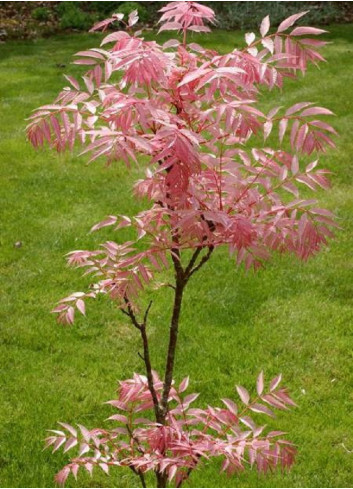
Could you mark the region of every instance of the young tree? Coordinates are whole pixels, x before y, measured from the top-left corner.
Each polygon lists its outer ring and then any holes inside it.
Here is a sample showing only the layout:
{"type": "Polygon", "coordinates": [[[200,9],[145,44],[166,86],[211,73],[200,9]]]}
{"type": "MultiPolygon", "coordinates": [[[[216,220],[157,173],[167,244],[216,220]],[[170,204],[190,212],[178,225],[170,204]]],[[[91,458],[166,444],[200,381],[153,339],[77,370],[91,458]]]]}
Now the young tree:
{"type": "Polygon", "coordinates": [[[257,397],[252,402],[245,387],[237,387],[244,409],[240,410],[232,399],[223,399],[223,408],[194,409],[189,406],[198,395],[183,395],[189,383],[187,378],[177,387],[172,384],[182,301],[188,282],[220,246],[227,246],[238,264],[258,268],[276,251],[293,253],[304,260],[318,251],[333,234],[334,221],[331,212],[317,207],[317,201],[299,197],[302,186],[313,190],[329,187],[326,170],[317,169],[317,154],[333,146],[334,128],[317,116],[333,114],[328,110],[308,102],[300,102],[288,108],[276,107],[266,114],[258,108],[260,88],[283,88],[284,78],[293,78],[324,58],[316,51],[326,43],[316,38],[323,30],[311,27],[292,27],[306,12],[288,17],[272,33],[268,16],[263,19],[258,38],[253,32],[245,35],[246,46],[224,55],[188,41],[188,32],[209,32],[206,23],[215,23],[214,12],[207,6],[193,2],[172,2],[161,9],[160,31],[175,30],[182,33],[182,41],[172,39],[161,45],[154,41],[146,41],[133,28],[139,19],[135,10],[125,23],[121,13],[95,25],[92,30],[107,29],[110,24],[120,21],[126,29],[106,35],[100,47],[78,52],[75,63],[89,67],[81,81],[66,75],[69,85],[59,95],[54,104],[41,107],[32,115],[28,128],[29,141],[36,147],[46,142],[58,151],[71,150],[78,141],[90,155],[90,162],[104,156],[109,163],[122,160],[128,167],[143,154],[146,165],[146,176],[134,184],[136,196],[150,199],[151,206],[133,218],[121,215],[109,217],[92,227],[92,232],[111,225],[116,230],[129,227],[136,231],[137,239],[120,244],[110,240],[94,251],[79,250],[69,253],[68,264],[84,268],[98,279],[87,292],[77,292],[62,300],[54,310],[60,323],[73,324],[76,310],[85,315],[85,300],[106,294],[129,319],[141,336],[146,377],[139,375],[120,383],[118,399],[110,402],[120,412],[110,418],[119,424],[111,430],[78,428],[65,424],[48,438],[47,444],[66,451],[78,445],[79,453],[56,477],[63,484],[70,473],[76,477],[80,465],[91,471],[95,465],[107,473],[111,467],[126,466],[139,476],[144,487],[146,471],[155,472],[158,487],[165,487],[169,479],[179,488],[204,458],[219,457],[223,459],[222,469],[231,474],[243,468],[246,460],[263,472],[276,465],[289,466],[293,461],[295,449],[279,432],[267,433],[249,417],[249,411],[272,416],[272,408],[284,409],[293,404],[286,390],[279,387],[280,377],[274,378],[265,394],[262,373],[257,379],[257,397]],[[165,365],[162,380],[152,368],[147,330],[150,305],[142,312],[141,293],[171,266],[174,277],[169,284],[174,295],[165,365]],[[147,418],[151,409],[155,419],[147,418]]]}

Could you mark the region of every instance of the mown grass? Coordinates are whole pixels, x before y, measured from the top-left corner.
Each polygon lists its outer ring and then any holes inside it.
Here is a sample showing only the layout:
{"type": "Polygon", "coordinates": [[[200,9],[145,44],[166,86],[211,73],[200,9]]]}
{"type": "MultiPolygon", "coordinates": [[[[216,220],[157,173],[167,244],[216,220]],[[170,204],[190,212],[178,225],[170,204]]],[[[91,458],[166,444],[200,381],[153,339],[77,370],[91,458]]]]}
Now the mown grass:
{"type": "MultiPolygon", "coordinates": [[[[24,120],[36,106],[51,101],[63,83],[62,72],[79,72],[77,67],[68,66],[72,53],[96,43],[87,35],[65,36],[36,41],[2,44],[0,55],[0,77],[1,249],[0,438],[0,483],[2,487],[53,487],[53,476],[65,462],[65,456],[42,451],[46,428],[54,428],[57,420],[100,426],[111,410],[103,402],[113,397],[117,381],[143,369],[138,356],[139,338],[119,313],[104,300],[88,307],[88,319],[80,319],[73,328],[58,327],[49,312],[54,303],[69,292],[82,289],[87,283],[79,273],[65,268],[64,254],[71,250],[96,246],[103,236],[87,234],[92,224],[111,213],[133,214],[140,206],[131,196],[131,183],[138,170],[129,175],[118,163],[107,169],[98,163],[85,167],[83,159],[68,155],[59,157],[48,151],[35,152],[25,141],[24,120]],[[16,241],[22,241],[22,248],[13,247],[16,241]]],[[[337,114],[334,124],[341,135],[337,142],[338,148],[322,158],[322,165],[333,170],[333,189],[327,193],[318,193],[319,200],[338,215],[343,229],[319,256],[304,264],[290,257],[277,257],[256,275],[236,270],[225,252],[218,252],[189,287],[183,310],[176,378],[191,375],[193,389],[202,393],[200,403],[215,403],[219,397],[232,397],[234,383],[251,386],[261,368],[270,377],[281,371],[299,407],[278,417],[275,425],[289,432],[299,451],[297,464],[289,474],[275,474],[265,478],[251,471],[230,479],[219,475],[215,464],[193,475],[189,487],[347,487],[352,485],[353,450],[353,334],[352,329],[353,267],[352,252],[353,98],[351,89],[353,76],[353,25],[332,26],[329,38],[334,42],[326,48],[327,65],[314,69],[299,83],[288,82],[285,92],[273,92],[265,96],[266,105],[290,104],[307,99],[330,108],[337,114]]],[[[157,292],[151,319],[150,335],[155,369],[162,368],[170,300],[169,291],[157,292]]],[[[96,472],[91,480],[83,475],[77,484],[70,478],[70,487],[131,487],[138,483],[130,473],[118,471],[109,478],[96,472]]],[[[216,32],[206,38],[206,43],[225,52],[240,42],[240,33],[216,32]]]]}

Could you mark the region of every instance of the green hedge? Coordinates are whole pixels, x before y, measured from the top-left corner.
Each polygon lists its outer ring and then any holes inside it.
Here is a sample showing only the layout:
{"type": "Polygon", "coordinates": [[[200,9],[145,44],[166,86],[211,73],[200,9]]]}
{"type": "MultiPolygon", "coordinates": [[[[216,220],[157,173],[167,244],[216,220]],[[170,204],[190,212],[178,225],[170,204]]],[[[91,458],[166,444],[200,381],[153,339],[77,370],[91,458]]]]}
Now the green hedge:
{"type": "MultiPolygon", "coordinates": [[[[326,24],[332,22],[342,22],[353,21],[353,2],[313,1],[274,1],[267,1],[263,2],[259,1],[226,1],[222,2],[218,1],[205,2],[209,6],[214,9],[217,15],[218,27],[222,29],[251,28],[255,28],[260,22],[263,17],[269,14],[273,25],[279,24],[285,17],[304,10],[310,10],[304,21],[318,25],[326,24]]],[[[95,2],[74,2],[81,5],[81,8],[87,10],[94,10],[101,16],[116,12],[125,7],[129,2],[93,1],[95,2]]],[[[140,10],[145,11],[141,17],[144,22],[153,23],[157,21],[159,17],[158,11],[166,2],[149,1],[140,3],[140,10]]]]}
{"type": "MultiPolygon", "coordinates": [[[[239,29],[254,28],[258,26],[262,18],[268,14],[270,15],[272,25],[277,25],[286,17],[298,12],[305,10],[310,10],[304,21],[310,23],[317,25],[323,25],[332,22],[342,22],[353,21],[353,2],[311,1],[274,1],[267,1],[263,2],[259,1],[226,1],[222,2],[216,1],[210,1],[205,3],[215,10],[218,22],[217,26],[222,29],[239,29]]],[[[127,13],[129,9],[129,4],[132,4],[133,9],[137,8],[140,14],[140,18],[143,23],[153,24],[158,20],[159,16],[158,10],[168,2],[158,2],[154,1],[144,2],[95,1],[89,2],[64,2],[74,4],[83,11],[88,12],[96,12],[100,19],[112,13],[120,11],[127,13]]]]}
{"type": "Polygon", "coordinates": [[[267,2],[255,1],[247,2],[236,1],[234,2],[208,2],[208,5],[214,9],[216,13],[220,28],[227,29],[233,29],[238,28],[242,29],[251,28],[258,26],[264,16],[270,15],[271,25],[277,25],[285,18],[293,14],[303,11],[309,11],[305,18],[305,23],[316,25],[327,24],[333,22],[344,22],[352,19],[353,11],[351,2],[333,2],[329,1],[321,2],[311,2],[291,1],[287,2],[279,1],[271,1],[267,2]]]}
{"type": "MultiPolygon", "coordinates": [[[[155,26],[160,15],[158,10],[168,2],[151,1],[147,2],[121,1],[37,1],[27,2],[0,1],[0,40],[34,37],[56,33],[65,30],[87,30],[98,20],[104,19],[112,13],[121,11],[126,14],[137,8],[139,12],[141,23],[151,27],[155,26]]],[[[256,29],[264,16],[269,14],[271,18],[271,24],[274,26],[289,15],[305,10],[310,10],[303,22],[314,25],[323,25],[334,22],[338,23],[353,22],[353,2],[311,1],[300,2],[296,1],[261,1],[223,1],[204,2],[215,10],[218,22],[217,27],[221,29],[256,29]]]]}

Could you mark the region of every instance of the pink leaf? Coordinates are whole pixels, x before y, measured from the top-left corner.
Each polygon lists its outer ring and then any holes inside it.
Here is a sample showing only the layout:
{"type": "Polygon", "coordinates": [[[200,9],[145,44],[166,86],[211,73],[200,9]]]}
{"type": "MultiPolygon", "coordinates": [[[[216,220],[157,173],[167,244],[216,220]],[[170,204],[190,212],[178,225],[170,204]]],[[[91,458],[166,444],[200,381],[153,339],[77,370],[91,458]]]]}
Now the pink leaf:
{"type": "Polygon", "coordinates": [[[82,425],[78,425],[82,434],[82,435],[84,439],[87,443],[89,442],[91,438],[91,434],[89,430],[83,426],[82,425]]]}
{"type": "Polygon", "coordinates": [[[240,386],[236,386],[236,389],[240,398],[245,405],[248,405],[250,397],[248,392],[244,387],[240,386]]]}
{"type": "Polygon", "coordinates": [[[76,443],[78,443],[76,438],[69,438],[65,444],[64,449],[64,453],[65,453],[75,446],[78,444],[76,443]]]}
{"type": "Polygon", "coordinates": [[[253,421],[250,417],[246,416],[244,416],[240,418],[240,421],[253,431],[255,431],[256,427],[255,423],[253,421]]]}
{"type": "Polygon", "coordinates": [[[109,475],[109,466],[105,463],[99,463],[99,467],[108,475],[109,475]]]}
{"type": "Polygon", "coordinates": [[[168,480],[170,481],[174,478],[177,471],[177,465],[172,465],[168,470],[168,480]]]}
{"type": "Polygon", "coordinates": [[[328,109],[321,107],[310,107],[302,112],[301,115],[303,117],[317,115],[334,115],[333,112],[328,109]]]}
{"type": "Polygon", "coordinates": [[[237,406],[232,400],[228,399],[222,399],[222,401],[226,406],[232,414],[237,415],[238,410],[237,407],[237,406]]]}
{"type": "Polygon", "coordinates": [[[270,392],[272,392],[277,388],[280,383],[282,379],[282,375],[280,374],[271,381],[270,386],[270,392]]]}
{"type": "Polygon", "coordinates": [[[160,33],[160,32],[168,30],[180,30],[182,29],[182,25],[178,22],[168,22],[161,26],[158,32],[160,33]]]}
{"type": "Polygon", "coordinates": [[[296,27],[291,33],[290,35],[292,36],[311,35],[318,35],[328,32],[326,31],[321,29],[310,27],[296,27]]]}
{"type": "Polygon", "coordinates": [[[268,38],[265,38],[261,40],[261,43],[272,55],[274,51],[274,43],[272,39],[268,38]]]}
{"type": "Polygon", "coordinates": [[[318,160],[316,160],[307,165],[306,169],[306,173],[308,173],[312,171],[317,165],[318,164],[318,160]]]}
{"type": "Polygon", "coordinates": [[[282,22],[279,26],[277,30],[278,33],[280,33],[286,30],[294,24],[295,22],[308,13],[308,11],[307,11],[296,14],[295,14],[289,17],[282,22]]]}
{"type": "Polygon", "coordinates": [[[72,76],[64,75],[65,77],[75,89],[79,91],[80,89],[80,87],[78,81],[74,78],[72,76]]]}
{"type": "Polygon", "coordinates": [[[271,417],[274,417],[274,414],[270,409],[263,405],[259,404],[255,404],[249,407],[250,410],[257,413],[265,414],[271,417]]]}
{"type": "Polygon", "coordinates": [[[55,480],[59,485],[64,486],[69,474],[70,474],[70,468],[69,466],[65,466],[60,472],[56,474],[55,479],[55,480]]]}
{"type": "Polygon", "coordinates": [[[257,393],[260,397],[262,393],[263,393],[264,385],[264,376],[263,371],[261,371],[257,379],[257,385],[256,383],[257,393]]]}
{"type": "Polygon", "coordinates": [[[307,102],[302,102],[294,105],[287,110],[285,114],[287,116],[289,116],[312,104],[313,103],[307,102]]]}
{"type": "Polygon", "coordinates": [[[80,446],[79,452],[78,456],[80,457],[85,454],[89,452],[90,450],[90,446],[86,443],[82,443],[80,446]]]}
{"type": "Polygon", "coordinates": [[[135,25],[138,21],[139,20],[138,11],[136,10],[132,10],[134,11],[130,12],[128,19],[128,23],[129,27],[131,27],[135,25]]]}
{"type": "Polygon", "coordinates": [[[291,171],[293,175],[296,175],[298,173],[299,169],[299,163],[297,155],[296,157],[295,155],[292,159],[291,167],[291,171]]]}
{"type": "Polygon", "coordinates": [[[116,415],[113,415],[108,418],[109,420],[113,420],[121,422],[125,424],[129,423],[128,422],[128,420],[126,416],[118,414],[114,414],[116,415]]]}
{"type": "Polygon", "coordinates": [[[266,140],[269,136],[271,133],[273,126],[273,125],[272,121],[266,121],[264,124],[264,139],[266,140]]]}
{"type": "Polygon", "coordinates": [[[72,464],[71,467],[71,471],[75,479],[76,480],[77,480],[77,476],[79,468],[79,465],[77,464],[72,464]]]}
{"type": "Polygon", "coordinates": [[[114,32],[106,36],[103,40],[101,44],[102,45],[104,45],[110,42],[115,42],[120,41],[124,39],[129,39],[130,37],[128,33],[123,31],[117,31],[119,32],[114,32]]]}
{"type": "Polygon", "coordinates": [[[98,223],[91,228],[91,232],[93,232],[105,227],[113,225],[117,222],[117,217],[115,216],[108,216],[108,218],[98,223]]]}
{"type": "Polygon", "coordinates": [[[167,41],[163,44],[163,49],[175,48],[179,46],[181,42],[176,39],[171,39],[167,41]]]}
{"type": "Polygon", "coordinates": [[[88,471],[91,476],[92,476],[93,468],[93,467],[92,463],[88,462],[87,461],[84,465],[85,469],[88,471]]]}
{"type": "Polygon", "coordinates": [[[269,30],[270,26],[270,19],[268,14],[262,21],[261,24],[260,28],[260,32],[262,37],[265,37],[269,30]]]}
{"type": "Polygon", "coordinates": [[[75,428],[70,425],[66,423],[59,422],[58,424],[65,428],[73,437],[77,437],[77,432],[75,428]]]}
{"type": "Polygon", "coordinates": [[[118,17],[119,14],[114,17],[107,19],[104,20],[95,24],[90,30],[90,32],[93,32],[97,30],[106,30],[109,25],[117,20],[121,20],[122,19],[118,17]]]}
{"type": "Polygon", "coordinates": [[[256,37],[254,33],[246,33],[245,35],[245,39],[246,43],[248,46],[252,44],[254,41],[256,37]]]}
{"type": "Polygon", "coordinates": [[[188,30],[195,32],[211,32],[210,28],[206,27],[208,26],[193,25],[188,28],[188,30]]]}
{"type": "Polygon", "coordinates": [[[187,390],[189,383],[189,376],[185,378],[184,378],[182,382],[181,381],[180,385],[178,389],[178,392],[181,393],[185,391],[186,390],[187,390]]]}
{"type": "Polygon", "coordinates": [[[282,118],[279,124],[279,138],[280,142],[282,142],[288,125],[288,119],[284,118],[283,120],[282,118]]]}
{"type": "Polygon", "coordinates": [[[100,60],[105,60],[105,58],[103,54],[100,52],[95,51],[97,50],[88,50],[86,51],[81,51],[76,53],[75,56],[80,56],[92,58],[100,60]]]}
{"type": "Polygon", "coordinates": [[[83,300],[82,299],[78,299],[76,303],[76,304],[77,309],[82,313],[80,314],[85,315],[85,304],[83,300]]]}
{"type": "Polygon", "coordinates": [[[53,453],[57,451],[66,441],[66,437],[65,436],[57,437],[54,443],[53,448],[53,453]]]}
{"type": "Polygon", "coordinates": [[[68,324],[73,324],[74,322],[74,317],[75,311],[73,307],[71,306],[67,309],[66,318],[68,324]]]}
{"type": "Polygon", "coordinates": [[[207,74],[211,71],[208,69],[198,69],[198,70],[191,72],[187,73],[179,84],[178,87],[180,87],[186,84],[199,79],[205,74],[207,74]]]}
{"type": "Polygon", "coordinates": [[[188,405],[195,401],[199,396],[198,392],[193,394],[187,395],[183,400],[183,404],[186,405],[188,405]]]}

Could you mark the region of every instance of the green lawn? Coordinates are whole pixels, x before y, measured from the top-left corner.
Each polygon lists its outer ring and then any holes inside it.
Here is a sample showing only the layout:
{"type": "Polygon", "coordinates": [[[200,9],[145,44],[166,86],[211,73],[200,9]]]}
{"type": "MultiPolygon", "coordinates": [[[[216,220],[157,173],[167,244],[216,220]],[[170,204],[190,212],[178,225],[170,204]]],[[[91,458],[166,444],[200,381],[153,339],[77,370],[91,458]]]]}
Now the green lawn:
{"type": "MultiPolygon", "coordinates": [[[[132,214],[139,206],[131,197],[131,183],[137,172],[129,175],[120,163],[106,169],[101,163],[85,167],[84,160],[71,155],[59,156],[47,150],[36,152],[25,142],[25,119],[36,106],[50,102],[63,84],[62,73],[78,73],[78,67],[69,66],[71,54],[96,43],[89,35],[68,35],[35,42],[11,42],[0,46],[0,156],[1,170],[0,211],[1,215],[0,396],[0,483],[2,487],[53,487],[53,476],[66,461],[65,455],[42,451],[46,429],[55,427],[57,420],[99,427],[112,410],[102,402],[113,398],[117,381],[143,369],[138,356],[139,338],[121,315],[105,300],[88,307],[88,317],[79,319],[73,328],[58,327],[49,311],[58,299],[89,284],[78,271],[67,269],[63,255],[70,250],[96,246],[108,233],[89,235],[90,226],[108,214],[132,214]],[[16,241],[22,241],[22,248],[13,247],[16,241]]],[[[219,466],[213,465],[192,475],[189,487],[350,487],[353,480],[353,400],[353,187],[353,91],[353,25],[331,26],[330,45],[324,50],[329,63],[312,70],[300,83],[288,82],[285,95],[275,91],[266,96],[266,105],[290,104],[307,100],[328,107],[337,114],[334,124],[339,132],[338,148],[322,158],[322,165],[333,170],[333,189],[326,194],[318,193],[319,200],[338,215],[343,229],[326,250],[306,264],[289,257],[277,257],[256,275],[236,270],[226,251],[218,252],[189,287],[183,311],[176,379],[191,375],[193,389],[202,393],[199,403],[216,403],[219,397],[232,397],[234,383],[252,386],[261,368],[270,377],[281,371],[300,408],[279,416],[275,425],[289,432],[299,451],[298,462],[289,474],[273,474],[265,479],[252,471],[231,479],[218,475],[219,466]]],[[[170,293],[158,291],[151,317],[151,341],[155,368],[162,368],[170,293]]],[[[71,487],[131,487],[138,483],[128,471],[117,472],[109,478],[97,471],[91,480],[83,475],[77,484],[70,478],[71,487]]],[[[239,33],[217,32],[206,38],[208,44],[226,52],[242,40],[239,33]]]]}

